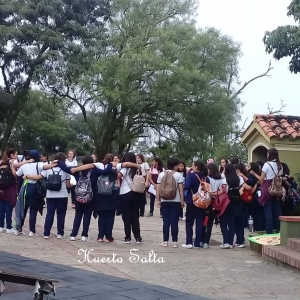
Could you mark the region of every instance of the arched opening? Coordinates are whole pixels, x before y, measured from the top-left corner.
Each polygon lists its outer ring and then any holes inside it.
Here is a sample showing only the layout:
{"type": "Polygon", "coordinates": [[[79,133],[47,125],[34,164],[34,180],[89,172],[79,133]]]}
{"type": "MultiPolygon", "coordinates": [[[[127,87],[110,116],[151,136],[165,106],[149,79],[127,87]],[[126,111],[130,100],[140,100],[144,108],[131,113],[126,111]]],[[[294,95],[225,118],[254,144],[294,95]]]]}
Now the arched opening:
{"type": "Polygon", "coordinates": [[[252,161],[257,162],[255,161],[260,161],[265,162],[267,159],[267,155],[268,149],[266,147],[262,146],[259,146],[255,148],[252,152],[252,161]]]}

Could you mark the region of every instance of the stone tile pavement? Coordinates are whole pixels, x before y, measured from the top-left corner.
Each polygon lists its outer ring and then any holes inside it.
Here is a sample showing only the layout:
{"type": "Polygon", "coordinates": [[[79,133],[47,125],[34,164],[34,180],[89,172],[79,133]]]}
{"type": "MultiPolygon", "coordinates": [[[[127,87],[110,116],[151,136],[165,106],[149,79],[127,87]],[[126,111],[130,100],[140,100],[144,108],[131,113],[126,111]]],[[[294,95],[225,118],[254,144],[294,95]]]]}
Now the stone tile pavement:
{"type": "MultiPolygon", "coordinates": [[[[142,285],[146,283],[172,289],[184,293],[188,293],[210,299],[263,299],[296,300],[300,299],[299,290],[300,274],[292,271],[271,265],[262,262],[261,257],[250,251],[249,247],[243,249],[221,250],[218,246],[222,239],[219,228],[215,228],[212,236],[213,244],[209,250],[199,249],[165,248],[161,247],[162,235],[162,222],[156,211],[154,217],[148,218],[141,218],[141,231],[144,242],[141,246],[133,243],[126,245],[122,242],[124,235],[121,217],[116,217],[114,233],[115,243],[103,244],[97,243],[97,222],[93,218],[90,229],[90,239],[86,242],[77,241],[72,242],[67,239],[60,240],[56,239],[55,225],[52,231],[53,235],[47,241],[40,237],[16,236],[5,234],[0,234],[0,250],[45,262],[56,264],[65,268],[69,267],[76,268],[77,272],[70,268],[69,273],[58,272],[50,266],[37,268],[39,273],[43,271],[52,273],[63,278],[67,282],[64,276],[73,277],[79,270],[88,271],[91,277],[108,275],[118,277],[117,286],[126,285],[131,288],[131,280],[139,280],[142,285]],[[154,256],[149,256],[150,251],[154,252],[156,256],[154,262],[154,256]],[[84,256],[85,251],[90,251],[89,257],[84,256]],[[164,263],[158,263],[159,258],[164,260],[164,263]]],[[[140,290],[133,293],[122,290],[122,298],[111,298],[116,300],[129,299],[140,299],[140,290]]],[[[69,207],[66,222],[66,237],[70,234],[74,215],[74,211],[69,207]]],[[[180,221],[179,243],[185,243],[184,222],[180,221]]],[[[39,215],[37,231],[42,236],[44,218],[39,215]]],[[[22,266],[22,271],[34,271],[29,262],[22,266]]],[[[148,299],[165,299],[164,296],[153,296],[148,299]]],[[[5,266],[12,266],[9,259],[5,261],[5,266]]],[[[190,300],[189,296],[185,295],[183,299],[190,300]]],[[[173,291],[175,297],[182,298],[173,291]]],[[[53,299],[60,299],[59,294],[53,299]]],[[[4,264],[0,258],[0,265],[4,264]]]]}

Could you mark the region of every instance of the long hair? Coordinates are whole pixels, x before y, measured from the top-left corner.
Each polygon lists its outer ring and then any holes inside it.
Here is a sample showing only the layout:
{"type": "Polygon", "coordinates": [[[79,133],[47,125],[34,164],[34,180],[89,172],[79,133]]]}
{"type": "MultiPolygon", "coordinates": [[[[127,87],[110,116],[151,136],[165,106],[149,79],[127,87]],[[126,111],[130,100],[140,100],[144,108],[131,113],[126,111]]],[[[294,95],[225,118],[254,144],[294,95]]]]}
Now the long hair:
{"type": "Polygon", "coordinates": [[[187,175],[187,170],[185,162],[181,161],[180,160],[179,165],[182,164],[184,167],[183,172],[182,170],[183,176],[185,179],[187,175]]]}
{"type": "Polygon", "coordinates": [[[229,187],[232,188],[239,187],[240,180],[238,174],[237,176],[236,170],[234,166],[235,165],[230,164],[226,164],[225,169],[225,175],[226,181],[229,187]]]}
{"type": "MultiPolygon", "coordinates": [[[[224,173],[222,172],[226,169],[221,166],[223,165],[220,165],[220,173],[224,173]]],[[[229,161],[227,160],[229,159],[222,158],[221,161],[224,160],[227,165],[229,161]]]]}
{"type": "MultiPolygon", "coordinates": [[[[136,163],[136,157],[134,153],[133,152],[130,152],[126,153],[126,154],[124,158],[124,162],[127,162],[136,163]]],[[[138,169],[133,167],[132,167],[128,169],[130,169],[130,171],[128,175],[131,177],[132,180],[136,174],[138,169]]]]}
{"type": "Polygon", "coordinates": [[[66,158],[66,155],[64,153],[60,152],[58,153],[54,156],[54,160],[59,160],[57,161],[65,162],[66,158]]]}
{"type": "Polygon", "coordinates": [[[156,163],[157,161],[158,166],[157,164],[157,169],[159,173],[163,172],[163,163],[161,159],[157,157],[156,157],[153,159],[156,163]]]}
{"type": "Polygon", "coordinates": [[[259,169],[259,164],[258,164],[255,162],[250,162],[250,169],[247,171],[250,172],[252,170],[254,172],[258,175],[261,175],[260,168],[259,169]]]}
{"type": "Polygon", "coordinates": [[[17,149],[16,148],[12,148],[8,147],[4,152],[2,158],[1,165],[6,165],[10,159],[10,156],[16,153],[17,151],[17,149]]]}
{"type": "Polygon", "coordinates": [[[68,156],[69,152],[73,152],[73,156],[74,154],[73,159],[73,160],[76,159],[77,154],[75,150],[71,149],[70,148],[67,152],[67,156],[68,156]]]}
{"type": "Polygon", "coordinates": [[[279,171],[282,167],[281,163],[279,159],[279,154],[277,149],[275,148],[270,148],[268,151],[268,156],[267,161],[275,161],[277,165],[279,171]]]}
{"type": "Polygon", "coordinates": [[[110,153],[107,153],[104,158],[102,162],[105,166],[106,165],[112,162],[114,157],[114,155],[110,153]]]}
{"type": "Polygon", "coordinates": [[[145,161],[144,155],[140,153],[136,155],[136,156],[140,158],[142,163],[146,162],[145,161]]]}
{"type": "Polygon", "coordinates": [[[208,176],[208,171],[207,167],[202,161],[198,160],[199,161],[195,161],[194,164],[198,169],[200,173],[201,172],[204,173],[205,176],[208,176]]]}
{"type": "Polygon", "coordinates": [[[207,169],[209,170],[209,176],[214,179],[217,180],[223,179],[222,178],[222,177],[218,167],[215,163],[211,163],[207,165],[207,169]]]}
{"type": "Polygon", "coordinates": [[[248,173],[246,168],[244,164],[242,163],[239,163],[235,164],[235,169],[240,171],[244,176],[247,176],[248,173]]]}

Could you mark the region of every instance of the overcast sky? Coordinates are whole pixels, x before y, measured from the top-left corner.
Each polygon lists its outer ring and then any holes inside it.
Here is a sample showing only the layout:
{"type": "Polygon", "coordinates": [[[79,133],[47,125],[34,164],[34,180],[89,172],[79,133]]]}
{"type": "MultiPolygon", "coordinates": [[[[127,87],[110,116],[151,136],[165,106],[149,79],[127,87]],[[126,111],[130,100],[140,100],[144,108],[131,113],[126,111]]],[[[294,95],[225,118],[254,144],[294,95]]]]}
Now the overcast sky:
{"type": "Polygon", "coordinates": [[[245,104],[242,116],[243,121],[247,119],[247,125],[251,122],[255,113],[260,113],[264,114],[268,112],[266,102],[275,108],[279,108],[281,103],[281,98],[287,105],[283,113],[293,115],[300,115],[299,87],[300,83],[300,74],[296,75],[289,72],[288,67],[289,59],[286,58],[276,62],[271,55],[265,52],[264,45],[262,41],[265,31],[270,31],[282,25],[294,24],[294,20],[287,16],[287,8],[292,0],[199,0],[199,8],[197,20],[200,27],[214,27],[229,35],[236,41],[240,42],[243,56],[240,60],[240,78],[242,83],[266,71],[270,60],[274,68],[271,72],[272,77],[259,79],[247,87],[241,95],[241,99],[245,104]]]}

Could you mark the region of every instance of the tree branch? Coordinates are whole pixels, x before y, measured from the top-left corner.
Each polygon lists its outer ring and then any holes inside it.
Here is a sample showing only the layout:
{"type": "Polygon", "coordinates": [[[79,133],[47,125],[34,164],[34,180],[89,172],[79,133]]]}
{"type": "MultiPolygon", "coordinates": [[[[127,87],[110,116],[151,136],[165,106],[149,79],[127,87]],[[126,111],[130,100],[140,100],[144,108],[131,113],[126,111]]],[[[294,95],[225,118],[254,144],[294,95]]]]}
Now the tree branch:
{"type": "Polygon", "coordinates": [[[283,109],[288,105],[283,101],[285,100],[281,100],[281,107],[279,109],[275,110],[274,109],[274,108],[270,106],[270,103],[267,103],[267,106],[268,114],[280,114],[284,112],[283,109]]]}

